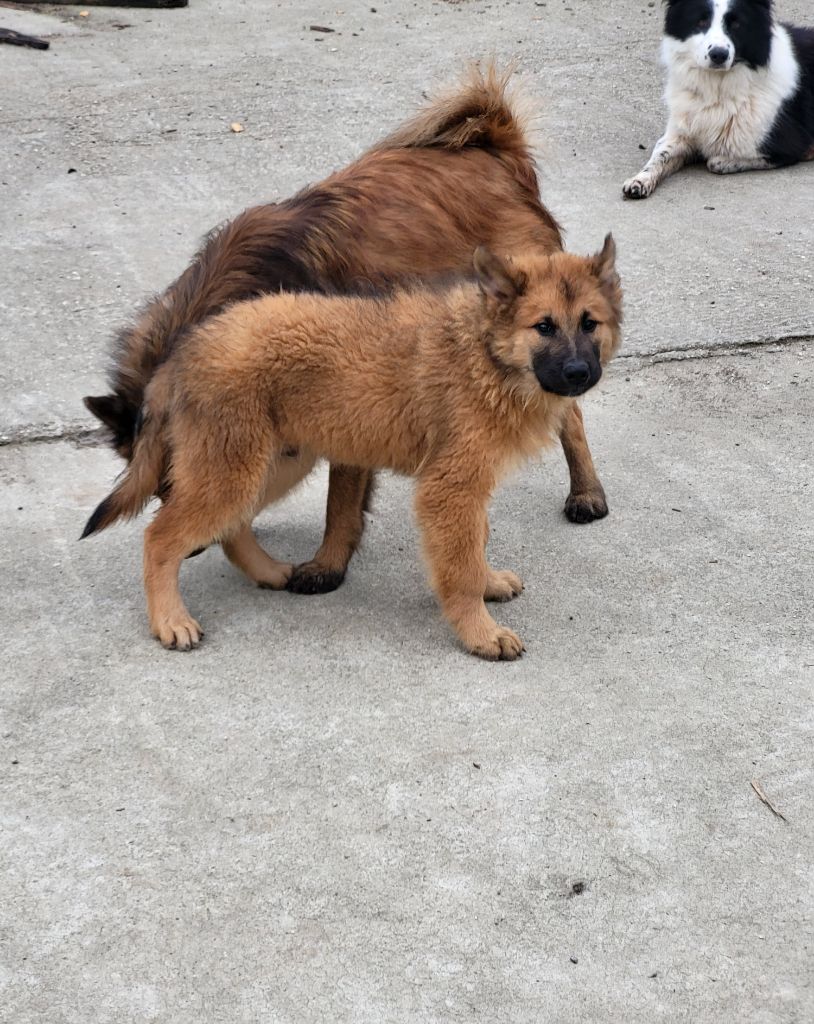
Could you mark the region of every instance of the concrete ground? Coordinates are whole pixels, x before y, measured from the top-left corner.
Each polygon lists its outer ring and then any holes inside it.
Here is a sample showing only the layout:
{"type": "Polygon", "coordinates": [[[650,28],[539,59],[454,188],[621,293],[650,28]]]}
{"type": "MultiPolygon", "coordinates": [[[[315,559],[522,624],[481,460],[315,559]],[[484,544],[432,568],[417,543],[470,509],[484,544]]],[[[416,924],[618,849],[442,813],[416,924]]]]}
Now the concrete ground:
{"type": "MultiPolygon", "coordinates": [[[[0,1020],[19,1024],[408,1022],[806,1024],[814,1019],[812,405],[814,370],[814,167],[721,179],[695,169],[668,181],[647,203],[623,204],[619,191],[663,127],[656,51],[661,13],[658,3],[343,0],[343,4],[193,1],[186,11],[50,8],[47,14],[0,5],[0,24],[50,36],[48,53],[0,46],[0,308],[3,312],[0,411],[2,685],[0,711],[0,1020]],[[529,651],[520,664],[490,666],[463,655],[440,619],[419,565],[408,481],[383,480],[363,551],[337,593],[310,599],[252,590],[215,549],[185,565],[183,588],[208,637],[195,655],[166,654],[147,636],[139,578],[141,523],[77,545],[83,522],[120,467],[92,434],[79,398],[102,387],[107,339],[143,296],[180,272],[205,229],[250,203],[283,196],[357,154],[474,54],[517,58],[520,84],[540,101],[544,195],[578,250],[597,246],[609,228],[619,241],[629,311],[624,353],[584,405],[589,434],[613,509],[607,521],[577,528],[562,518],[566,471],[556,451],[515,476],[494,500],[492,560],[524,575],[527,592],[495,614],[522,634],[529,651]],[[759,800],[754,780],[784,819],[759,800]]],[[[273,552],[299,561],[313,553],[322,529],[325,473],[260,520],[260,537],[273,552]]],[[[782,0],[783,16],[805,19],[807,0],[782,0]]]]}

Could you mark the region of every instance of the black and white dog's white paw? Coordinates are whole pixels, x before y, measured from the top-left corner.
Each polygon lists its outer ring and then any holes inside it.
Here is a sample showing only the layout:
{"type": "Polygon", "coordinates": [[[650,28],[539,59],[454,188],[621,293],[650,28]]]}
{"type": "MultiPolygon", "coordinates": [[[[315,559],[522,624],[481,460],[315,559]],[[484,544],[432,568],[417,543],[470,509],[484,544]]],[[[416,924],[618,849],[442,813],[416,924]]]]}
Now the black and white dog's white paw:
{"type": "Polygon", "coordinates": [[[772,169],[774,165],[763,157],[753,158],[737,158],[716,156],[709,159],[707,163],[708,170],[717,174],[731,174],[749,171],[772,169]]]}
{"type": "Polygon", "coordinates": [[[743,169],[742,162],[728,157],[717,156],[710,158],[707,162],[707,168],[710,172],[721,175],[736,173],[743,169]]]}
{"type": "Polygon", "coordinates": [[[623,186],[623,195],[629,199],[643,199],[648,197],[655,189],[655,182],[650,178],[641,174],[626,181],[623,186]]]}

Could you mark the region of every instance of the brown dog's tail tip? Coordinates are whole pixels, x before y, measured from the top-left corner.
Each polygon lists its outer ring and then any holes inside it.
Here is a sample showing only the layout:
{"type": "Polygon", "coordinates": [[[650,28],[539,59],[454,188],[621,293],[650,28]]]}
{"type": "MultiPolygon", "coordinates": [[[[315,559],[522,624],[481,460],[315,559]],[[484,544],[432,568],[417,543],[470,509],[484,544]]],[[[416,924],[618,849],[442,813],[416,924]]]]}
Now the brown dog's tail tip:
{"type": "Polygon", "coordinates": [[[92,535],[102,530],[108,525],[111,512],[111,504],[109,496],[103,500],[97,507],[89,518],[84,528],[79,540],[83,540],[92,535]]]}

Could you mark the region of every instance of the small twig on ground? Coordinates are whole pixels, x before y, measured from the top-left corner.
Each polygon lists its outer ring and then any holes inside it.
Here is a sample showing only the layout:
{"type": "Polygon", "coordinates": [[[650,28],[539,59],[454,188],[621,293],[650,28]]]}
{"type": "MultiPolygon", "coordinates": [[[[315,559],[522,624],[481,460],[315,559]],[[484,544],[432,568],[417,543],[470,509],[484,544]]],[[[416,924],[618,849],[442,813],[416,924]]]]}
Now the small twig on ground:
{"type": "Polygon", "coordinates": [[[46,40],[33,36],[20,33],[10,29],[0,27],[0,43],[7,43],[13,45],[22,46],[40,50],[48,50],[51,44],[46,40]]]}
{"type": "Polygon", "coordinates": [[[784,815],[779,811],[774,806],[763,789],[759,781],[754,778],[751,782],[751,786],[757,795],[761,802],[765,804],[775,816],[787,823],[789,822],[784,815]]]}

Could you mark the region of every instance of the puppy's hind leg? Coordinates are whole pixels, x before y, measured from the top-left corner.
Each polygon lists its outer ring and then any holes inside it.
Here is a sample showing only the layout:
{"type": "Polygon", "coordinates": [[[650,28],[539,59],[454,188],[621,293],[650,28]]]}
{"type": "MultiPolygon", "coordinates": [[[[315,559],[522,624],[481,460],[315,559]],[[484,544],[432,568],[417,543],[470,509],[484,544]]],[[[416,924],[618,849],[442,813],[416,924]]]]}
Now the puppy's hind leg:
{"type": "Polygon", "coordinates": [[[694,150],[689,141],[684,137],[668,129],[667,133],[658,141],[648,162],[638,174],[624,183],[623,192],[626,199],[644,199],[653,193],[662,180],[679,170],[692,159],[694,150]]]}
{"type": "MultiPolygon", "coordinates": [[[[280,590],[286,587],[293,571],[293,564],[280,562],[268,555],[258,542],[249,523],[243,523],[234,535],[222,542],[223,549],[229,560],[260,588],[280,590]]],[[[312,471],[316,461],[315,456],[309,452],[300,451],[292,455],[283,455],[272,463],[269,469],[265,490],[258,504],[258,511],[286,495],[312,471]]]]}
{"type": "MultiPolygon", "coordinates": [[[[144,578],[148,616],[153,635],[157,637],[165,648],[187,651],[197,646],[203,634],[201,626],[189,613],[180,594],[178,579],[181,563],[192,551],[204,545],[193,541],[186,526],[184,506],[172,496],[163,505],[145,532],[144,547],[144,578]]],[[[209,543],[210,537],[203,544],[209,543]]]]}
{"type": "Polygon", "coordinates": [[[249,524],[243,524],[235,534],[222,543],[223,550],[230,562],[260,588],[278,590],[284,589],[291,575],[293,564],[278,561],[269,555],[258,542],[249,524]]]}
{"type": "MultiPolygon", "coordinates": [[[[486,583],[484,593],[484,600],[488,602],[507,602],[518,596],[524,589],[523,581],[518,575],[510,570],[495,570],[487,562],[486,569],[486,583]]],[[[488,517],[485,517],[484,525],[485,527],[484,552],[488,543],[489,533],[489,526],[488,517]]]]}
{"type": "MultiPolygon", "coordinates": [[[[196,646],[202,635],[201,627],[186,609],[179,590],[178,577],[181,563],[194,550],[234,534],[251,516],[256,506],[267,474],[272,446],[267,438],[255,430],[254,441],[243,446],[213,443],[207,447],[208,457],[193,448],[181,446],[174,452],[172,489],[168,498],[145,533],[144,552],[144,577],[149,619],[152,632],[166,648],[187,651],[196,646]]],[[[233,437],[240,441],[236,430],[233,437]]]]}

